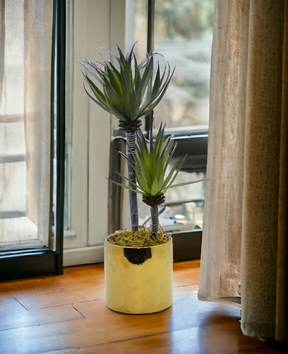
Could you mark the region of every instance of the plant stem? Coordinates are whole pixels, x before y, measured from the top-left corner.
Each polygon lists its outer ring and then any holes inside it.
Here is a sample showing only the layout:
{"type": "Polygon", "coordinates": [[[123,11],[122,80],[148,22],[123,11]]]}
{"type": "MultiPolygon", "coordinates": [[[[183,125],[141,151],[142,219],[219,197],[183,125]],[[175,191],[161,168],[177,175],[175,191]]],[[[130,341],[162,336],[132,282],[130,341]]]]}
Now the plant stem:
{"type": "MultiPolygon", "coordinates": [[[[137,231],[138,231],[138,214],[137,195],[136,193],[130,190],[129,191],[129,200],[130,208],[131,222],[131,226],[133,233],[137,231]]],[[[126,154],[130,162],[131,161],[134,165],[134,159],[131,153],[135,154],[135,131],[133,132],[127,132],[127,139],[126,154]]],[[[135,172],[130,164],[128,164],[128,178],[134,183],[136,183],[136,176],[135,172]]],[[[129,187],[134,189],[136,187],[131,183],[129,181],[129,187]]]]}
{"type": "MultiPolygon", "coordinates": [[[[145,226],[150,219],[151,221],[151,214],[141,226],[144,227],[145,227],[145,226]]],[[[160,211],[159,213],[158,211],[158,218],[159,216],[160,215],[165,211],[166,207],[164,206],[160,211]]]]}
{"type": "Polygon", "coordinates": [[[152,231],[152,236],[156,236],[158,232],[158,222],[159,224],[158,217],[158,207],[152,206],[150,209],[151,213],[152,231]]]}

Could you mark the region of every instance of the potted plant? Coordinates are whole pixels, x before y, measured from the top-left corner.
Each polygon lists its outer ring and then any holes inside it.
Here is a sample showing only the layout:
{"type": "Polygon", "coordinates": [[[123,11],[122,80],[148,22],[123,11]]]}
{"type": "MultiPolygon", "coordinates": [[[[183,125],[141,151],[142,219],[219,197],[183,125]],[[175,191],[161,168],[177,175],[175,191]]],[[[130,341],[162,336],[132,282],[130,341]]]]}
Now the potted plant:
{"type": "Polygon", "coordinates": [[[153,110],[162,98],[175,70],[171,74],[169,64],[165,65],[165,71],[161,76],[159,64],[154,76],[153,60],[155,53],[146,54],[146,59],[139,64],[133,51],[134,46],[125,57],[118,46],[119,57],[108,51],[118,61],[118,69],[113,65],[111,61],[102,56],[104,63],[93,63],[86,59],[83,60],[84,89],[92,100],[105,110],[119,118],[119,128],[126,131],[127,137],[127,149],[126,154],[121,153],[128,165],[128,177],[120,175],[124,180],[128,181],[128,185],[119,184],[123,187],[129,189],[129,195],[131,219],[131,230],[125,230],[106,237],[105,242],[104,264],[105,270],[105,294],[107,307],[117,312],[138,314],[158,312],[168,308],[172,305],[172,278],[173,266],[172,239],[170,235],[165,235],[162,229],[158,230],[158,206],[164,203],[166,189],[196,182],[191,182],[175,185],[173,183],[185,159],[178,159],[170,169],[171,160],[177,144],[169,137],[165,136],[165,130],[162,122],[154,142],[151,125],[150,139],[147,141],[140,129],[141,123],[140,118],[153,110]],[[138,227],[137,193],[142,194],[143,201],[151,207],[152,228],[138,227]]]}
{"type": "MultiPolygon", "coordinates": [[[[167,65],[168,69],[166,72],[166,66],[163,74],[161,76],[159,64],[153,81],[154,65],[154,54],[151,52],[146,54],[146,58],[139,65],[133,51],[136,42],[125,57],[121,49],[117,46],[119,57],[105,48],[99,47],[110,53],[116,60],[119,67],[115,67],[112,62],[100,54],[104,62],[92,62],[87,59],[82,60],[84,80],[84,88],[89,97],[99,106],[119,119],[119,129],[126,131],[127,141],[127,152],[128,158],[133,165],[133,156],[135,141],[135,132],[141,128],[141,117],[145,116],[151,112],[160,102],[169,84],[175,69],[171,74],[169,64],[167,65]],[[90,92],[86,89],[85,83],[90,88],[90,92]],[[99,89],[96,83],[98,83],[101,89],[99,89]],[[94,78],[97,82],[92,82],[94,78]]],[[[131,226],[133,232],[138,231],[138,219],[137,196],[135,192],[130,189],[129,194],[131,226]]],[[[134,171],[129,163],[128,170],[128,174],[132,182],[135,183],[136,179],[134,171]]],[[[131,189],[134,185],[129,181],[131,189]]]]}

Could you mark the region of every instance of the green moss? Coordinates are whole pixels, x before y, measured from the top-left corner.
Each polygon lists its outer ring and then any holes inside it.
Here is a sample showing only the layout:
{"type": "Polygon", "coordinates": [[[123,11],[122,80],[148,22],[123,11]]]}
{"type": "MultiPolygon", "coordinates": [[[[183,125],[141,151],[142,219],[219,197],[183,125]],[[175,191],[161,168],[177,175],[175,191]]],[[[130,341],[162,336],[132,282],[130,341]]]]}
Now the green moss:
{"type": "Polygon", "coordinates": [[[160,225],[159,231],[155,238],[151,239],[150,237],[151,233],[151,228],[146,228],[142,226],[139,226],[139,230],[133,234],[132,230],[129,229],[120,231],[116,231],[116,233],[112,235],[108,238],[108,242],[116,245],[130,247],[149,247],[163,244],[168,242],[169,238],[166,234],[164,234],[163,230],[160,225]]]}

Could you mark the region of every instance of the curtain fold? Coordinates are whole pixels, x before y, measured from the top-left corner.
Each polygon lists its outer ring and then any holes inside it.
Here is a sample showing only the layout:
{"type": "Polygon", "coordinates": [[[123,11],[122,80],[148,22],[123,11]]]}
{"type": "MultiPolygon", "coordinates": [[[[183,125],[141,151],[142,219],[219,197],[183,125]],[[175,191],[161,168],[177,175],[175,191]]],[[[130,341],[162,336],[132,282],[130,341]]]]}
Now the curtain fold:
{"type": "Polygon", "coordinates": [[[285,144],[281,139],[281,125],[288,119],[287,114],[282,117],[282,100],[288,100],[284,95],[282,83],[283,67],[284,23],[284,13],[285,1],[266,0],[261,2],[251,0],[249,22],[249,41],[247,83],[246,124],[245,131],[243,204],[242,217],[241,285],[242,293],[242,316],[241,327],[244,333],[252,336],[261,337],[278,338],[275,317],[276,308],[282,305],[276,303],[277,293],[277,277],[285,270],[281,267],[277,269],[277,261],[285,249],[281,250],[278,244],[278,239],[281,243],[282,235],[279,231],[284,225],[278,214],[279,206],[279,187],[281,163],[280,158],[281,145],[285,144]]]}
{"type": "Polygon", "coordinates": [[[265,0],[261,1],[237,0],[226,1],[216,0],[215,6],[210,99],[210,119],[207,176],[205,200],[205,211],[199,289],[199,299],[241,301],[242,310],[241,327],[245,335],[274,338],[281,341],[285,340],[285,256],[285,245],[287,233],[287,122],[288,118],[287,105],[287,31],[288,27],[287,0],[265,0]]]}
{"type": "Polygon", "coordinates": [[[0,0],[0,47],[2,51],[2,55],[0,55],[0,106],[3,99],[3,85],[4,75],[4,71],[5,45],[5,0],[0,0]]]}
{"type": "Polygon", "coordinates": [[[244,147],[246,100],[246,85],[248,42],[249,6],[249,0],[215,2],[211,71],[209,143],[208,144],[207,181],[205,185],[205,203],[204,224],[200,273],[199,296],[208,300],[229,298],[239,303],[240,297],[240,271],[241,249],[242,201],[243,196],[242,189],[238,187],[243,185],[244,147]]]}
{"type": "Polygon", "coordinates": [[[26,157],[26,184],[27,188],[26,201],[26,215],[38,228],[38,238],[42,241],[47,243],[47,237],[49,229],[50,171],[51,117],[50,119],[51,94],[51,60],[52,38],[52,11],[53,0],[24,0],[24,55],[25,59],[24,76],[24,119],[25,135],[26,157]]]}
{"type": "Polygon", "coordinates": [[[51,72],[52,24],[52,12],[53,0],[0,0],[0,245],[5,245],[40,241],[48,246],[50,198],[50,155],[51,137],[50,133],[51,72]]]}

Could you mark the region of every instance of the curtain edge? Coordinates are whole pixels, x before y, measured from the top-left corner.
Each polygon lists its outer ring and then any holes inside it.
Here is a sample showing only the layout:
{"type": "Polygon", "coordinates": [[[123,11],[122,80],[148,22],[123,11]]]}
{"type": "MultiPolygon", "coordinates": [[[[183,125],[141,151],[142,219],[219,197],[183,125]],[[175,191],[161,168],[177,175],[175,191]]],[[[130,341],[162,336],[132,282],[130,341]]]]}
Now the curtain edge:
{"type": "Polygon", "coordinates": [[[214,302],[218,302],[227,304],[235,306],[241,308],[241,298],[239,297],[226,297],[220,298],[206,297],[199,294],[199,291],[197,294],[197,297],[199,301],[214,302]]]}

